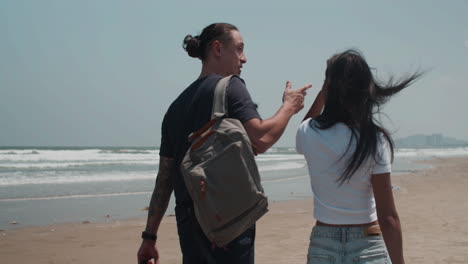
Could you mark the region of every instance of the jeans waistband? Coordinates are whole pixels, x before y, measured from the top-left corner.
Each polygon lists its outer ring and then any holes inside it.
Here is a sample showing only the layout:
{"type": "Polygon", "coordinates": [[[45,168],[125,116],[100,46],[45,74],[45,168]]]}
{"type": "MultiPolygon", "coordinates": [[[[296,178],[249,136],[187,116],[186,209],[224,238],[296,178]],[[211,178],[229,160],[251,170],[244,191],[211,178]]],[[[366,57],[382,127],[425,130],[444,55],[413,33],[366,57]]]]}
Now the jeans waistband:
{"type": "Polygon", "coordinates": [[[350,241],[364,238],[368,236],[366,231],[369,227],[341,227],[319,226],[315,226],[312,231],[311,238],[314,237],[328,238],[334,240],[342,242],[348,242],[350,241]]]}

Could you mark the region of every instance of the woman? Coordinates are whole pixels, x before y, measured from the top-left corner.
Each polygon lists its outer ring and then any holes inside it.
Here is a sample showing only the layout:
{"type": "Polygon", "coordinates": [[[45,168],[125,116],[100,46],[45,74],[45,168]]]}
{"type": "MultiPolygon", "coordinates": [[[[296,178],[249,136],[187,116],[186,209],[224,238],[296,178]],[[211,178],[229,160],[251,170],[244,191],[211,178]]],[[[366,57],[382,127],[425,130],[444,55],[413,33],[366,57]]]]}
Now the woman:
{"type": "Polygon", "coordinates": [[[390,80],[385,86],[376,82],[367,63],[358,51],[349,50],[334,56],[327,61],[326,77],[323,87],[298,130],[296,138],[296,150],[304,155],[308,165],[314,199],[314,216],[317,221],[312,231],[308,255],[308,263],[404,263],[400,222],[394,203],[390,178],[391,164],[393,157],[393,144],[390,135],[373,117],[390,97],[408,86],[421,76],[421,73],[415,73],[397,83],[390,80]]]}

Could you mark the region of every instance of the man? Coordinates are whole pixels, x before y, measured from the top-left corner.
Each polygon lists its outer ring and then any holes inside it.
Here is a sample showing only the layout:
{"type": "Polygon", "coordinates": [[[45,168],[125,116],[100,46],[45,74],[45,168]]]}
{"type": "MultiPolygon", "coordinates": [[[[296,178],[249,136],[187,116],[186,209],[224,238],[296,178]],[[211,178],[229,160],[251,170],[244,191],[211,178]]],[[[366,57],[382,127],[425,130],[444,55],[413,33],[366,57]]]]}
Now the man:
{"type": "Polygon", "coordinates": [[[221,263],[254,263],[254,252],[255,226],[250,228],[224,248],[214,247],[205,236],[196,219],[193,209],[193,203],[186,189],[179,167],[185,153],[191,145],[187,140],[189,134],[198,130],[210,120],[214,88],[218,80],[224,76],[235,75],[231,80],[227,89],[228,116],[241,121],[257,153],[263,153],[279,139],[291,117],[303,108],[303,103],[305,92],[312,85],[308,85],[293,91],[288,80],[283,96],[283,103],[275,115],[269,119],[262,120],[246,88],[243,80],[239,78],[242,66],[246,61],[243,38],[235,26],[224,23],[216,23],[205,28],[200,35],[193,37],[189,35],[184,39],[184,47],[190,56],[201,59],[202,63],[202,69],[199,78],[188,87],[170,106],[164,118],[162,126],[162,137],[160,149],[160,160],[155,189],[151,198],[146,229],[142,235],[143,241],[138,253],[138,263],[145,263],[153,257],[158,264],[159,254],[156,244],[156,234],[173,190],[176,198],[176,215],[178,231],[184,264],[221,263]]]}

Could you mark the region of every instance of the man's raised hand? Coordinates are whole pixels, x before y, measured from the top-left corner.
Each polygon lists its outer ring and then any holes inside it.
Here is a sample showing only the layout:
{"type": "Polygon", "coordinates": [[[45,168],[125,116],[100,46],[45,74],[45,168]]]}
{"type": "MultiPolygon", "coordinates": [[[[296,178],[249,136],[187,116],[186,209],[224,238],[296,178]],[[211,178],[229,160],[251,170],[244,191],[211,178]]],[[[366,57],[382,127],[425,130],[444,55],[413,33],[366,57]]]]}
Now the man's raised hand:
{"type": "Polygon", "coordinates": [[[295,114],[301,110],[304,106],[304,98],[306,94],[307,89],[311,88],[313,84],[308,84],[302,87],[295,90],[294,90],[290,87],[292,86],[290,81],[287,81],[286,84],[285,90],[283,94],[283,103],[286,107],[290,108],[293,112],[295,114]]]}

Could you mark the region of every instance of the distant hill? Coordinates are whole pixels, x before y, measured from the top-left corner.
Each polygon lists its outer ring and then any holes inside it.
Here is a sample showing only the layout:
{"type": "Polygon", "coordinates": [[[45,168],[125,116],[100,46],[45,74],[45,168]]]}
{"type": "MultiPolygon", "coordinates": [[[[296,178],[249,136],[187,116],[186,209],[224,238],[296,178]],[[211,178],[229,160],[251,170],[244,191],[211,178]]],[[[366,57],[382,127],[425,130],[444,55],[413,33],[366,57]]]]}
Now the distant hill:
{"type": "Polygon", "coordinates": [[[433,134],[431,135],[415,135],[403,138],[397,139],[395,140],[395,144],[397,148],[440,148],[461,147],[468,147],[468,141],[465,141],[449,137],[445,137],[441,134],[433,134]]]}

